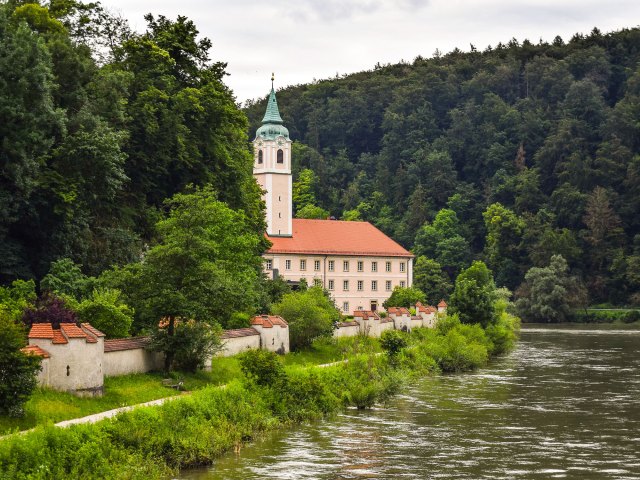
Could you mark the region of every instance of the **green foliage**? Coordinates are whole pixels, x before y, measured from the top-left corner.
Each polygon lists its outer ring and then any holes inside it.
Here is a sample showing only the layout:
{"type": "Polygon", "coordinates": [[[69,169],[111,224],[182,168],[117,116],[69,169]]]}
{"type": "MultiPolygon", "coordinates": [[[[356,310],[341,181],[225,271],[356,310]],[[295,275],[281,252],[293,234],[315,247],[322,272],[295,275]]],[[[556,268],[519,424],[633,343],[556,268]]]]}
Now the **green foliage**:
{"type": "Polygon", "coordinates": [[[113,289],[95,289],[89,297],[81,302],[77,308],[78,317],[84,322],[87,322],[102,332],[109,338],[127,337],[129,335],[134,313],[133,309],[122,303],[120,291],[113,289]]]}
{"type": "Polygon", "coordinates": [[[425,256],[420,256],[416,258],[413,270],[413,286],[425,293],[427,302],[435,305],[442,299],[448,297],[453,287],[450,282],[448,277],[439,263],[425,256]]]}
{"type": "Polygon", "coordinates": [[[532,267],[525,276],[525,281],[518,290],[518,298],[516,305],[519,314],[524,321],[550,323],[564,322],[570,320],[573,314],[573,310],[578,307],[584,307],[586,303],[586,295],[584,287],[578,279],[569,275],[569,269],[566,261],[561,255],[553,255],[548,267],[532,267]]]}
{"type": "Polygon", "coordinates": [[[0,287],[0,315],[4,314],[16,322],[22,319],[22,315],[27,308],[32,308],[36,302],[35,283],[33,280],[26,281],[22,280],[14,280],[9,287],[0,287]]]}
{"type": "Polygon", "coordinates": [[[284,366],[279,356],[275,353],[262,349],[250,350],[240,355],[240,364],[242,372],[249,380],[260,386],[278,386],[284,381],[285,377],[284,366]]]}
{"type": "Polygon", "coordinates": [[[205,367],[205,362],[221,348],[220,335],[220,328],[203,322],[177,320],[173,326],[173,333],[168,330],[172,327],[168,325],[154,330],[152,334],[149,349],[158,352],[163,352],[168,360],[165,363],[165,370],[174,369],[190,372],[194,372],[205,367]]]}
{"type": "Polygon", "coordinates": [[[60,295],[68,295],[77,299],[83,298],[89,294],[91,290],[92,279],[83,274],[81,270],[81,265],[75,264],[70,258],[64,258],[52,262],[49,271],[40,282],[40,290],[53,293],[60,295]]]}
{"type": "Polygon", "coordinates": [[[380,340],[381,346],[384,351],[391,357],[397,356],[408,344],[407,340],[403,334],[403,333],[397,330],[385,330],[382,334],[380,340]]]}
{"type": "Polygon", "coordinates": [[[273,305],[272,309],[273,313],[284,318],[289,324],[290,346],[293,351],[310,345],[313,340],[319,337],[332,335],[333,326],[340,318],[340,314],[333,303],[321,288],[314,286],[305,291],[295,291],[284,295],[281,302],[273,305]]]}
{"type": "Polygon", "coordinates": [[[0,415],[20,416],[24,413],[23,406],[37,385],[36,373],[40,370],[40,357],[24,353],[20,350],[26,343],[24,328],[19,325],[5,312],[0,309],[0,415]]]}
{"type": "Polygon", "coordinates": [[[296,218],[311,219],[327,219],[329,216],[329,212],[320,207],[311,204],[307,204],[296,212],[296,218]]]}
{"type": "Polygon", "coordinates": [[[408,307],[414,306],[418,302],[426,303],[426,296],[422,291],[415,287],[407,287],[405,288],[396,286],[389,298],[383,303],[383,307],[386,309],[390,307],[408,307]]]}
{"type": "Polygon", "coordinates": [[[496,299],[496,289],[491,272],[483,262],[479,261],[474,261],[470,267],[459,274],[456,280],[454,291],[450,298],[448,309],[449,314],[458,314],[462,323],[471,324],[480,323],[485,329],[494,318],[494,303],[496,299]]]}

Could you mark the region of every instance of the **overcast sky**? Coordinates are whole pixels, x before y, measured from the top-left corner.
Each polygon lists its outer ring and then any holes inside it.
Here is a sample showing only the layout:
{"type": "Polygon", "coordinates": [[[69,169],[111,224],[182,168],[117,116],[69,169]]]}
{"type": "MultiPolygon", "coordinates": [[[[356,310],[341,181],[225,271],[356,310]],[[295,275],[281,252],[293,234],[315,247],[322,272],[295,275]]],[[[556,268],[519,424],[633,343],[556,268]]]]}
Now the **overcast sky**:
{"type": "Polygon", "coordinates": [[[444,54],[456,47],[467,52],[471,43],[479,49],[515,38],[520,41],[528,39],[535,43],[541,38],[550,42],[558,34],[566,41],[576,32],[588,33],[595,26],[604,32],[640,25],[640,0],[301,0],[153,0],[102,0],[104,6],[122,14],[136,30],[142,31],[146,25],[142,15],[149,12],[173,18],[182,14],[193,20],[203,36],[209,37],[213,43],[211,58],[229,63],[226,82],[234,91],[238,101],[265,96],[269,91],[271,71],[275,72],[277,90],[286,86],[373,68],[376,63],[395,63],[401,60],[411,61],[417,56],[430,57],[437,48],[444,54]]]}

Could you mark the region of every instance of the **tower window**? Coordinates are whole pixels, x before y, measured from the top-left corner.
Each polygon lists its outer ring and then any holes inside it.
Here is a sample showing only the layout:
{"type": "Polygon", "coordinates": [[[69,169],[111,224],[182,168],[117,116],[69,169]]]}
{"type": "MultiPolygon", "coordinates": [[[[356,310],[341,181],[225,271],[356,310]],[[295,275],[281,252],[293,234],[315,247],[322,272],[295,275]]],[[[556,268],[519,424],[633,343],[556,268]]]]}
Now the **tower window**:
{"type": "Polygon", "coordinates": [[[261,164],[263,163],[263,151],[261,150],[259,150],[258,155],[258,163],[261,164]]]}
{"type": "Polygon", "coordinates": [[[284,153],[282,149],[279,149],[277,152],[277,163],[279,164],[283,164],[284,162],[284,153]]]}

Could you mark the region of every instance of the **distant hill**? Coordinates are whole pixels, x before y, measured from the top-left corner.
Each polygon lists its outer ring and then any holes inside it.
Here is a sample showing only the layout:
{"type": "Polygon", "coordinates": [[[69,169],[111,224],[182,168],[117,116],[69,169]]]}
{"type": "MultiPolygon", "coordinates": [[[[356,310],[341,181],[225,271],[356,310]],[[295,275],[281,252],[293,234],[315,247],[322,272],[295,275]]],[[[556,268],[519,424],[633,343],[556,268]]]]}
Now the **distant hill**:
{"type": "MultiPolygon", "coordinates": [[[[516,289],[531,266],[547,265],[552,254],[561,253],[588,285],[592,301],[640,302],[640,117],[640,29],[635,28],[604,34],[595,29],[588,36],[576,35],[566,44],[558,36],[552,43],[510,42],[482,51],[454,51],[437,57],[378,67],[373,70],[284,89],[277,94],[281,113],[295,143],[294,175],[308,167],[316,173],[312,187],[317,205],[337,217],[369,220],[417,253],[437,260],[452,276],[474,258],[486,259],[500,284],[516,289]]],[[[258,128],[267,98],[244,108],[250,123],[250,134],[258,128]]]]}

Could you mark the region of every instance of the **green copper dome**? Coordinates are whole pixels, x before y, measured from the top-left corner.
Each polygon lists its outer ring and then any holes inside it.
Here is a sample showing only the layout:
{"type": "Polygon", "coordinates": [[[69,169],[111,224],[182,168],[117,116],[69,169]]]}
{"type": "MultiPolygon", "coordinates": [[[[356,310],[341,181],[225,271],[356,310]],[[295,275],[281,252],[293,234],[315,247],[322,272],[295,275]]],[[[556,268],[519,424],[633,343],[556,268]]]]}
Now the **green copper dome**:
{"type": "Polygon", "coordinates": [[[289,133],[287,128],[282,125],[283,121],[279,113],[275,92],[272,86],[268,101],[266,111],[262,121],[262,126],[257,129],[256,138],[260,137],[264,139],[273,140],[279,136],[282,136],[289,140],[289,133]]]}

